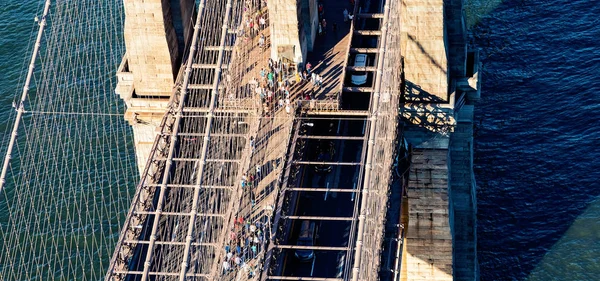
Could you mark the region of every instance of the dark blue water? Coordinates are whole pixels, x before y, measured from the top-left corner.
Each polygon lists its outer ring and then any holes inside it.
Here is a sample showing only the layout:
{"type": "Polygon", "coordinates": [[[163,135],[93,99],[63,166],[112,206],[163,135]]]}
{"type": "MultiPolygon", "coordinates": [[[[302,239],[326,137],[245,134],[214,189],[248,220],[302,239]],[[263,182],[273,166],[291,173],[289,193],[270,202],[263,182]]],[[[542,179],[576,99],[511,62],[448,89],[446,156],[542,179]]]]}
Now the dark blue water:
{"type": "Polygon", "coordinates": [[[484,78],[481,101],[476,108],[477,131],[475,155],[476,175],[478,187],[478,250],[482,280],[600,280],[600,182],[600,147],[600,47],[600,6],[588,0],[526,1],[505,1],[475,27],[474,31],[477,43],[483,50],[484,78]]]}

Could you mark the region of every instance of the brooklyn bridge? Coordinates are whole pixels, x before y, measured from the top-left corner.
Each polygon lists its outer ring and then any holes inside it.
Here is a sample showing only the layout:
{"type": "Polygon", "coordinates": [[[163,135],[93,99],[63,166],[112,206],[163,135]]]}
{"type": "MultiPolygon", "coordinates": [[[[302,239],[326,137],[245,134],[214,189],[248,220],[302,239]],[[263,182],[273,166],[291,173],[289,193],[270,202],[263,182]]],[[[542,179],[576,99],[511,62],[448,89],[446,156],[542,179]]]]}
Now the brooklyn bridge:
{"type": "Polygon", "coordinates": [[[473,108],[480,95],[478,51],[469,47],[462,0],[200,0],[46,1],[36,15],[29,65],[24,68],[23,90],[13,104],[15,113],[11,136],[3,144],[6,154],[1,179],[2,202],[0,280],[354,280],[477,280],[475,183],[472,166],[473,108]],[[128,145],[134,148],[133,156],[122,158],[128,145]]]}

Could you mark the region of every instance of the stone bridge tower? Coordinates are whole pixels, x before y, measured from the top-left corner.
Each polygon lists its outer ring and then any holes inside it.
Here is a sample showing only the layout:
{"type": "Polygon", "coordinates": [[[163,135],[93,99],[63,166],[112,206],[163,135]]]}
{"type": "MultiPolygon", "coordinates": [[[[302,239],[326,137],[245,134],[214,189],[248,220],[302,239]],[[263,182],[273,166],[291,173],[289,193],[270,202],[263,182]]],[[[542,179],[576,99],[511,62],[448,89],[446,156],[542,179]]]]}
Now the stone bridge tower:
{"type": "Polygon", "coordinates": [[[182,60],[191,41],[195,16],[195,0],[124,0],[125,19],[124,34],[126,53],[117,72],[118,80],[116,91],[126,103],[127,109],[125,119],[129,121],[133,129],[138,167],[141,175],[156,135],[155,129],[162,119],[168,100],[172,93],[182,60]]]}
{"type": "Polygon", "coordinates": [[[409,171],[405,213],[406,232],[402,265],[402,280],[478,280],[478,266],[476,254],[476,209],[475,180],[473,174],[473,105],[479,98],[480,90],[478,52],[469,48],[462,0],[401,0],[402,44],[401,48],[404,60],[405,103],[402,109],[402,116],[405,124],[404,137],[412,147],[411,167],[409,171]]]}
{"type": "Polygon", "coordinates": [[[269,24],[271,33],[271,57],[273,60],[286,59],[298,64],[304,63],[308,52],[313,48],[318,26],[318,17],[317,0],[269,0],[267,3],[269,11],[271,11],[269,24]]]}

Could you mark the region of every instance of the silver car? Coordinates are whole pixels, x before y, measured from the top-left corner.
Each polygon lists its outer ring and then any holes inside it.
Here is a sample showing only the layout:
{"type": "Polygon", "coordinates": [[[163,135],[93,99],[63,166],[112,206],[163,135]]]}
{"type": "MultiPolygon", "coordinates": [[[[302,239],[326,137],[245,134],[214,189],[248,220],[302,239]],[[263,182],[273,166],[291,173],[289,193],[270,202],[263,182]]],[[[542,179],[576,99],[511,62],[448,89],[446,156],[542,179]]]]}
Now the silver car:
{"type": "MultiPolygon", "coordinates": [[[[351,76],[351,81],[353,85],[359,86],[365,84],[367,81],[367,73],[365,72],[357,72],[357,73],[351,76]]],[[[356,67],[365,67],[367,64],[367,60],[368,58],[366,54],[358,54],[355,56],[354,65],[356,67]]]]}

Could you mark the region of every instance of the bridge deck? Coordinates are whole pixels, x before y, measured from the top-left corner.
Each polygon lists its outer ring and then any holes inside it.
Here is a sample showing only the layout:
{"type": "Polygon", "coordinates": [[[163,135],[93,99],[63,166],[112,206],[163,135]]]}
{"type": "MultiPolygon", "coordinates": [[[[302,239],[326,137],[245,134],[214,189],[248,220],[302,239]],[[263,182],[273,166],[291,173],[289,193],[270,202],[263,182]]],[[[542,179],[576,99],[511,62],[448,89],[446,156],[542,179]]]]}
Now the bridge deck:
{"type": "Polygon", "coordinates": [[[233,223],[234,210],[240,200],[239,181],[242,171],[247,169],[251,148],[248,140],[257,129],[257,120],[258,105],[255,101],[252,86],[245,83],[243,77],[249,71],[236,62],[248,60],[252,45],[235,44],[237,34],[227,33],[229,29],[237,30],[241,23],[244,9],[242,1],[225,0],[201,1],[193,41],[196,47],[191,50],[184,73],[178,79],[178,88],[171,99],[169,108],[160,127],[161,131],[157,138],[117,246],[107,276],[107,280],[124,280],[130,278],[137,280],[147,280],[157,278],[167,280],[185,280],[189,277],[195,277],[199,280],[213,280],[218,274],[220,258],[227,230],[233,223]],[[230,27],[222,30],[222,24],[230,27]]]}

